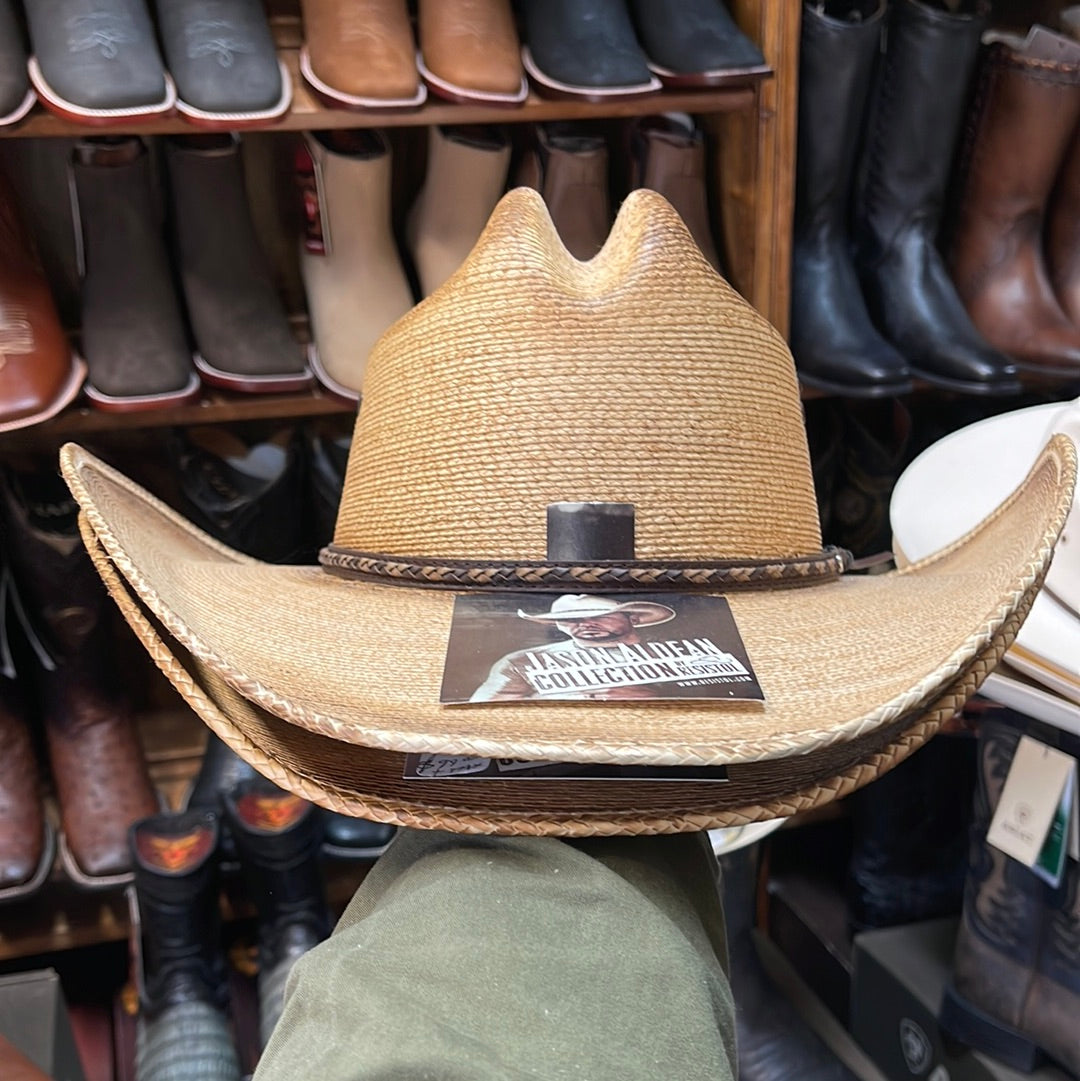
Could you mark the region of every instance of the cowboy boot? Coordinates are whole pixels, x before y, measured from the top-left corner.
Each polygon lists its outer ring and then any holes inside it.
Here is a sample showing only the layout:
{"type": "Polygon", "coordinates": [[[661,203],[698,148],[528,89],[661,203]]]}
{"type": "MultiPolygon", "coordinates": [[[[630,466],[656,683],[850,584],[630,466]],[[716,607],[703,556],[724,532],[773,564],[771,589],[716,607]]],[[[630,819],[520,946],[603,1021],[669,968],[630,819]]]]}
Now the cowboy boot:
{"type": "Polygon", "coordinates": [[[906,393],[911,389],[910,371],[904,358],[877,332],[867,312],[851,257],[848,218],[854,170],[875,58],[878,54],[885,11],[884,0],[853,1],[825,8],[804,3],[801,29],[798,145],[792,273],[791,345],[800,379],[809,386],[850,396],[873,397],[906,393]]]}
{"type": "Polygon", "coordinates": [[[370,349],[383,332],[413,306],[413,297],[403,269],[393,233],[391,218],[391,148],[384,134],[376,130],[313,133],[306,136],[307,160],[299,162],[307,227],[301,246],[301,267],[311,321],[313,344],[311,362],[321,382],[336,395],[351,400],[358,399],[370,349]]]}
{"type": "Polygon", "coordinates": [[[94,405],[104,410],[125,411],[168,407],[194,400],[200,392],[174,283],[146,146],[137,137],[114,141],[85,140],[77,144],[72,167],[76,209],[76,243],[82,255],[82,348],[90,369],[86,393],[94,405]]]}
{"type": "MultiPolygon", "coordinates": [[[[1075,326],[1080,327],[1080,125],[1075,130],[1063,165],[1058,176],[1049,212],[1046,236],[1047,248],[1046,253],[1051,282],[1060,305],[1075,326]]],[[[1061,15],[1062,29],[1080,42],[1080,5],[1065,10],[1061,15]]]]}
{"type": "Polygon", "coordinates": [[[712,236],[708,203],[706,175],[706,148],[703,134],[686,114],[666,114],[662,116],[646,117],[634,122],[630,130],[631,189],[643,187],[657,191],[671,203],[689,229],[704,257],[719,272],[720,262],[712,236]]]}
{"type": "Polygon", "coordinates": [[[736,1008],[736,1019],[739,1081],[774,1081],[778,1078],[799,1078],[805,1081],[855,1081],[855,1077],[808,1026],[768,976],[759,959],[752,935],[753,931],[759,845],[751,845],[724,855],[719,859],[724,887],[724,911],[728,941],[730,981],[736,1008]]]}
{"type": "Polygon", "coordinates": [[[250,898],[258,911],[260,1035],[264,1047],[281,1014],[284,1004],[285,983],[295,961],[330,934],[330,922],[319,862],[322,825],[315,806],[274,786],[262,778],[243,782],[223,798],[225,816],[236,845],[250,898]]]}
{"type": "Polygon", "coordinates": [[[198,526],[226,545],[265,562],[286,563],[309,562],[310,544],[304,513],[304,454],[302,444],[293,428],[283,428],[265,439],[249,442],[236,432],[221,427],[203,426],[173,432],[168,442],[168,452],[177,473],[183,512],[198,526]]]}
{"type": "Polygon", "coordinates": [[[510,143],[505,131],[495,126],[449,127],[430,126],[429,132],[427,169],[423,186],[410,212],[407,224],[407,238],[423,296],[427,296],[437,288],[459,267],[474,245],[505,188],[510,158],[510,143]]]}
{"type": "Polygon", "coordinates": [[[1020,388],[1011,359],[989,346],[976,330],[958,295],[936,246],[953,151],[984,24],[979,15],[941,10],[916,0],[898,0],[891,7],[884,64],[874,104],[865,157],[865,180],[856,202],[856,261],[869,311],[884,336],[904,355],[914,373],[937,385],[967,393],[985,395],[1016,394],[1020,388]]]}
{"type": "Polygon", "coordinates": [[[76,360],[59,320],[53,296],[16,203],[15,194],[5,175],[0,174],[0,355],[0,432],[46,421],[75,399],[86,375],[86,364],[76,360]]]}
{"type": "MultiPolygon", "coordinates": [[[[1067,862],[1065,880],[1055,891],[1030,870],[986,842],[986,834],[1021,736],[1030,725],[1026,718],[1006,710],[999,716],[979,721],[977,786],[971,851],[962,918],[956,943],[952,981],[947,988],[939,1020],[944,1030],[962,1042],[1020,1070],[1032,1071],[1047,1054],[1080,1076],[1080,1043],[1076,1035],[1076,1019],[1080,1014],[1080,971],[1076,960],[1080,953],[1080,869],[1074,861],[1067,862]]],[[[1055,730],[1038,729],[1038,737],[1075,756],[1080,749],[1075,738],[1055,730]]]]}
{"type": "Polygon", "coordinates": [[[113,607],[83,545],[76,523],[78,508],[59,476],[50,471],[37,474],[7,474],[0,501],[10,565],[31,630],[40,642],[38,696],[52,772],[61,813],[61,855],[70,876],[84,886],[108,886],[125,877],[130,870],[126,831],[132,822],[156,811],[158,804],[135,731],[130,707],[119,687],[113,648],[113,607]]]}
{"type": "Polygon", "coordinates": [[[562,242],[574,257],[583,261],[591,259],[604,244],[610,228],[610,208],[608,192],[608,152],[604,140],[570,123],[560,122],[535,126],[533,145],[521,159],[515,183],[540,191],[562,242]]]}
{"type": "Polygon", "coordinates": [[[0,126],[14,123],[23,118],[33,105],[35,98],[27,77],[27,57],[21,28],[10,0],[0,0],[0,126]]]}
{"type": "Polygon", "coordinates": [[[332,541],[335,525],[344,485],[344,480],[352,438],[352,427],[348,431],[336,430],[321,426],[313,426],[307,433],[308,458],[310,470],[309,489],[312,502],[312,517],[316,534],[316,549],[320,550],[332,541]]]}
{"type": "Polygon", "coordinates": [[[949,262],[958,290],[977,327],[993,345],[1011,354],[1022,368],[1053,376],[1080,376],[1080,326],[1071,322],[1055,296],[1043,256],[1043,235],[1049,197],[1080,120],[1080,43],[1037,26],[1024,42],[1010,35],[1000,35],[989,48],[976,97],[971,134],[961,173],[963,180],[949,262]]]}
{"type": "Polygon", "coordinates": [[[219,949],[220,919],[216,857],[217,821],[213,814],[202,812],[156,815],[133,825],[129,840],[135,869],[134,887],[140,925],[139,964],[140,1004],[136,1040],[136,1081],[239,1081],[240,1069],[226,1014],[227,987],[223,955],[219,949]]]}
{"type": "Polygon", "coordinates": [[[231,135],[172,138],[166,144],[178,262],[189,317],[197,347],[195,363],[204,381],[230,390],[255,393],[298,391],[312,381],[299,346],[291,334],[284,307],[275,287],[252,220],[244,183],[239,142],[231,135]]]}

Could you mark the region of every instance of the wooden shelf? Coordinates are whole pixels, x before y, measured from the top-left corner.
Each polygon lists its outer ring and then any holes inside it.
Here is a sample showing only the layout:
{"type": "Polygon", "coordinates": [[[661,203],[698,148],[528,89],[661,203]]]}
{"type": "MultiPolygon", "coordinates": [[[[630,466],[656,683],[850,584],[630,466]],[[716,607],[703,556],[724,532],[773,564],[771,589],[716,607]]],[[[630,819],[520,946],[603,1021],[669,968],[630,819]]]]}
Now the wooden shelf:
{"type": "MultiPolygon", "coordinates": [[[[428,102],[417,110],[350,110],[326,107],[312,94],[299,72],[299,50],[295,44],[284,44],[278,49],[292,80],[293,99],[290,111],[278,121],[259,125],[261,130],[300,131],[340,128],[418,126],[461,124],[520,123],[634,116],[667,111],[714,113],[746,110],[757,102],[754,86],[694,91],[666,90],[625,100],[599,103],[546,99],[531,92],[524,105],[513,107],[445,102],[429,93],[428,102]]],[[[22,124],[0,129],[2,137],[69,137],[122,134],[160,135],[201,133],[207,130],[191,124],[178,113],[105,126],[74,123],[51,113],[38,104],[22,124]]],[[[278,31],[278,38],[293,41],[299,34],[278,31]]]]}

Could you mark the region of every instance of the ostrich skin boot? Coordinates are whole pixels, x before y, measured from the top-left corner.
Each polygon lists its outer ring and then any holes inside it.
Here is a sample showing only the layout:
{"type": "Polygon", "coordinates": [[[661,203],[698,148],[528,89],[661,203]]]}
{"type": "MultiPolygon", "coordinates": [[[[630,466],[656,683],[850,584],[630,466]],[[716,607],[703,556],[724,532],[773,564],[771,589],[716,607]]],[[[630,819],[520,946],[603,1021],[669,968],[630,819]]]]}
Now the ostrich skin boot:
{"type": "Polygon", "coordinates": [[[516,184],[533,188],[540,192],[563,243],[575,258],[585,262],[595,256],[606,241],[610,226],[610,206],[608,190],[608,149],[603,139],[570,123],[554,123],[535,127],[535,143],[522,158],[516,178],[516,184]]]}
{"type": "Polygon", "coordinates": [[[217,821],[213,814],[201,812],[155,815],[134,825],[129,839],[135,868],[134,886],[140,924],[139,956],[140,1006],[136,1037],[136,1081],[239,1081],[241,1072],[226,1013],[227,988],[224,959],[219,947],[220,919],[216,857],[217,821]]]}
{"type": "Polygon", "coordinates": [[[239,141],[228,135],[170,139],[166,144],[172,198],[174,230],[180,276],[197,348],[195,363],[204,381],[234,391],[257,393],[299,391],[312,381],[300,347],[292,336],[284,307],[276,289],[251,216],[244,183],[239,141]]]}
{"type": "Polygon", "coordinates": [[[317,809],[311,804],[274,786],[263,778],[243,782],[224,797],[224,811],[240,860],[250,899],[258,911],[260,1035],[264,1047],[282,1013],[287,976],[298,958],[330,935],[330,922],[319,861],[321,841],[321,821],[317,809]]]}
{"type": "Polygon", "coordinates": [[[868,313],[852,259],[849,223],[853,178],[869,92],[886,12],[884,0],[853,1],[824,8],[804,4],[801,27],[798,144],[792,274],[791,343],[800,380],[808,386],[851,397],[883,397],[910,392],[911,374],[905,358],[879,334],[868,313]]]}
{"type": "Polygon", "coordinates": [[[0,172],[0,432],[30,425],[49,419],[76,398],[86,373],[85,363],[74,359],[71,348],[62,328],[50,288],[37,257],[31,237],[19,213],[14,192],[6,177],[0,172]]]}
{"type": "Polygon", "coordinates": [[[505,188],[510,159],[510,143],[505,131],[496,127],[433,127],[429,128],[427,169],[423,186],[410,212],[407,230],[408,244],[424,297],[433,292],[459,267],[474,245],[505,188]]]}
{"type": "MultiPolygon", "coordinates": [[[[942,1028],[960,1041],[1015,1068],[1031,1072],[1047,1056],[1080,1077],[1080,1043],[1076,1026],[1080,1003],[1080,865],[1068,859],[1062,885],[1054,890],[1023,865],[987,843],[986,835],[1027,719],[1007,711],[979,721],[978,770],[971,852],[962,915],[956,946],[952,981],[947,988],[940,1016],[942,1028]]],[[[1061,731],[1032,727],[1030,734],[1075,757],[1080,753],[1080,740],[1061,731]]]]}
{"type": "Polygon", "coordinates": [[[301,244],[301,267],[309,309],[313,341],[312,364],[320,381],[340,398],[358,400],[369,352],[382,333],[413,306],[413,298],[393,235],[391,215],[391,148],[384,134],[376,129],[308,134],[306,144],[312,171],[305,175],[306,161],[300,160],[300,176],[307,229],[301,244]]]}
{"type": "Polygon", "coordinates": [[[696,129],[688,116],[668,115],[642,118],[634,123],[630,135],[631,159],[631,189],[642,187],[658,191],[676,209],[707,261],[719,272],[720,262],[712,236],[707,193],[705,140],[702,132],[696,129]]]}
{"type": "Polygon", "coordinates": [[[86,552],[77,527],[78,507],[55,471],[9,474],[3,486],[2,508],[6,546],[12,572],[24,608],[43,647],[37,678],[38,707],[44,723],[48,753],[61,814],[61,855],[70,876],[84,886],[110,886],[131,872],[126,835],[131,822],[154,812],[158,806],[114,661],[113,606],[86,552]]]}
{"type": "Polygon", "coordinates": [[[865,179],[857,195],[855,221],[856,262],[870,314],[879,330],[904,355],[915,374],[941,387],[979,395],[1016,394],[1020,388],[1014,364],[979,334],[957,294],[937,245],[953,154],[985,21],[964,2],[956,13],[914,0],[897,0],[890,7],[885,56],[867,134],[864,167],[865,179]]]}
{"type": "Polygon", "coordinates": [[[973,110],[972,126],[961,169],[963,178],[958,216],[950,250],[951,268],[957,287],[977,327],[994,345],[1011,354],[1022,368],[1053,376],[1080,376],[1080,327],[1071,322],[1055,296],[1044,258],[1043,235],[1049,198],[1080,119],[1080,42],[1036,26],[1024,41],[1007,35],[992,44],[985,62],[973,110]]]}

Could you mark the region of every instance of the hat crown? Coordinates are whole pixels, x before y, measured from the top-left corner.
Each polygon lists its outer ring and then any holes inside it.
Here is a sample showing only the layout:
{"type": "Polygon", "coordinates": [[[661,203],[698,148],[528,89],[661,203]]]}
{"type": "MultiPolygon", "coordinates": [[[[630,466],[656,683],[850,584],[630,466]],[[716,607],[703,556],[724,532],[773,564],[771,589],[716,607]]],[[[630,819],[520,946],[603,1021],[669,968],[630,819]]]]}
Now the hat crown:
{"type": "Polygon", "coordinates": [[[393,556],[542,561],[546,555],[546,507],[555,501],[633,503],[638,561],[791,557],[820,550],[821,540],[798,387],[791,355],[779,334],[707,265],[678,215],[659,194],[641,189],[627,197],[602,252],[585,264],[567,253],[537,192],[517,188],[502,199],[468,260],[443,286],[389,329],[370,356],[334,540],[339,549],[393,556]]]}

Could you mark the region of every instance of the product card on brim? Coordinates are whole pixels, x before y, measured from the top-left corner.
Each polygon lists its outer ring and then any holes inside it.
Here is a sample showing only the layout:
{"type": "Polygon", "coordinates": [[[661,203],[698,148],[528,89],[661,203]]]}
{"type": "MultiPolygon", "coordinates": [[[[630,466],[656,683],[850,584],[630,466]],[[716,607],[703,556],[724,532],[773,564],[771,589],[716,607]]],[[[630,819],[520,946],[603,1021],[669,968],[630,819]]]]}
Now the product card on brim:
{"type": "Polygon", "coordinates": [[[632,780],[661,781],[686,781],[724,783],[728,781],[727,767],[664,767],[557,762],[431,754],[407,754],[403,774],[404,779],[424,780],[473,779],[501,780],[560,779],[579,781],[632,780]]]}
{"type": "Polygon", "coordinates": [[[726,598],[685,594],[516,594],[459,595],[455,602],[440,695],[442,704],[518,702],[533,700],[659,701],[672,699],[763,700],[763,695],[726,598]]]}
{"type": "Polygon", "coordinates": [[[1064,870],[1067,854],[1077,858],[1080,853],[1077,819],[1077,760],[1024,735],[1019,742],[987,836],[988,842],[1029,868],[1053,887],[1059,886],[1064,870]]]}

